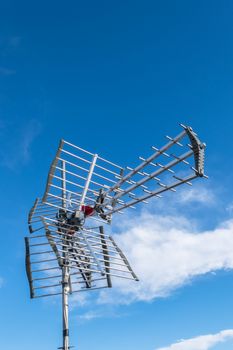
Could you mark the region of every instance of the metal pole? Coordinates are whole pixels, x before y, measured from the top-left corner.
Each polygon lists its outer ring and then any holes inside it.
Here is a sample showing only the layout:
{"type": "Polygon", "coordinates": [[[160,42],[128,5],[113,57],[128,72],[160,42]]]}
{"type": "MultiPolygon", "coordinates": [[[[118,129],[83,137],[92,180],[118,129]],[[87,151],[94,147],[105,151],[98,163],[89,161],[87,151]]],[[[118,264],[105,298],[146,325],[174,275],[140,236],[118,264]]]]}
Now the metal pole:
{"type": "MultiPolygon", "coordinates": [[[[63,266],[62,269],[62,306],[63,328],[63,345],[62,349],[65,350],[69,350],[69,322],[68,316],[69,306],[68,302],[69,286],[69,267],[67,266],[63,266]]],[[[62,202],[62,206],[65,211],[66,207],[66,184],[65,179],[66,181],[65,174],[65,163],[66,162],[62,161],[62,197],[63,201],[62,202]]],[[[64,243],[63,249],[63,265],[67,265],[67,256],[68,248],[64,243]]],[[[65,237],[64,235],[64,242],[65,242],[66,235],[65,237]]]]}

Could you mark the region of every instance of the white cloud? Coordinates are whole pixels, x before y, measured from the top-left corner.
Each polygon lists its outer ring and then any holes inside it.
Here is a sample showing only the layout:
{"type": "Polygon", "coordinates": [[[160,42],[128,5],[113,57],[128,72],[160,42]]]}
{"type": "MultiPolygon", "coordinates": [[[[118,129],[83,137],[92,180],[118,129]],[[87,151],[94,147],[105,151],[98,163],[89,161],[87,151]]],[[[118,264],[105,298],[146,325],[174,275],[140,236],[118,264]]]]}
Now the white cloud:
{"type": "Polygon", "coordinates": [[[200,209],[211,208],[215,208],[219,205],[220,201],[217,195],[219,190],[217,186],[212,184],[206,180],[201,181],[195,180],[197,182],[193,181],[193,186],[184,185],[179,187],[175,193],[171,192],[167,192],[161,199],[155,198],[150,201],[150,206],[153,210],[163,214],[171,213],[172,215],[176,215],[175,212],[184,212],[188,214],[198,211],[200,209]]]}
{"type": "Polygon", "coordinates": [[[230,330],[225,330],[220,332],[216,334],[213,334],[200,336],[190,339],[180,341],[169,346],[168,347],[158,348],[155,350],[207,350],[212,348],[219,343],[224,342],[228,340],[233,338],[233,329],[228,329],[230,330]]]}
{"type": "Polygon", "coordinates": [[[41,130],[41,126],[39,122],[35,119],[31,119],[25,127],[23,131],[23,135],[21,137],[21,145],[20,143],[21,149],[21,155],[24,161],[25,162],[27,162],[29,160],[30,156],[30,149],[31,145],[34,140],[38,135],[41,130]]]}
{"type": "Polygon", "coordinates": [[[100,313],[93,311],[89,311],[83,314],[78,316],[79,319],[85,321],[89,321],[97,318],[101,318],[103,315],[100,313]]]}
{"type": "Polygon", "coordinates": [[[233,202],[231,202],[231,204],[230,202],[226,208],[226,211],[230,214],[228,215],[232,215],[233,211],[233,202]]]}
{"type": "Polygon", "coordinates": [[[89,294],[87,293],[83,293],[79,292],[81,293],[76,293],[71,295],[70,301],[70,305],[72,309],[76,308],[77,307],[81,307],[85,306],[89,304],[89,294]]]}
{"type": "Polygon", "coordinates": [[[213,192],[208,188],[205,186],[201,184],[196,185],[195,183],[195,186],[194,186],[188,190],[181,190],[177,197],[177,199],[183,203],[191,203],[196,202],[207,205],[213,204],[215,201],[215,196],[213,192]]]}
{"type": "Polygon", "coordinates": [[[79,315],[78,316],[78,320],[82,322],[91,321],[100,318],[112,318],[125,317],[128,315],[126,314],[121,312],[119,313],[113,308],[109,307],[107,309],[105,304],[105,307],[100,307],[94,310],[89,310],[79,315]]]}
{"type": "Polygon", "coordinates": [[[181,215],[168,216],[162,215],[155,215],[151,213],[145,212],[127,221],[124,221],[117,225],[121,233],[115,237],[119,245],[125,253],[139,278],[140,282],[127,281],[118,279],[114,280],[114,289],[111,291],[102,291],[98,303],[115,303],[117,299],[119,303],[127,303],[135,301],[149,301],[159,297],[164,297],[170,294],[173,290],[191,282],[195,277],[223,269],[233,269],[233,241],[232,237],[233,231],[233,220],[226,221],[218,227],[211,231],[197,232],[196,225],[181,215]]]}

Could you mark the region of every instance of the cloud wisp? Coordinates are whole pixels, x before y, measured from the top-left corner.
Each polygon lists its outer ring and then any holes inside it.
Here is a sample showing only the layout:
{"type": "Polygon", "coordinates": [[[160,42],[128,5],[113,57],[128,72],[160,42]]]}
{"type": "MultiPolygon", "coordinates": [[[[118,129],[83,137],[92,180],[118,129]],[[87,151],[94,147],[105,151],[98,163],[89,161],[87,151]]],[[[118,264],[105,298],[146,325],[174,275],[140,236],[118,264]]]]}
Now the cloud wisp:
{"type": "Polygon", "coordinates": [[[28,162],[28,161],[30,158],[30,148],[34,140],[38,135],[41,129],[41,125],[40,124],[37,120],[33,119],[32,119],[25,128],[23,132],[23,136],[21,139],[21,155],[24,161],[24,162],[28,162]]]}
{"type": "Polygon", "coordinates": [[[85,312],[78,316],[78,320],[81,322],[86,322],[94,320],[101,318],[111,318],[111,319],[120,317],[124,316],[125,317],[127,315],[120,313],[119,315],[116,311],[109,309],[108,309],[104,308],[106,309],[101,309],[93,311],[94,310],[90,310],[86,312],[85,312]]]}
{"type": "Polygon", "coordinates": [[[216,334],[214,334],[204,335],[189,339],[180,341],[170,345],[170,346],[154,349],[157,350],[208,350],[212,348],[216,345],[220,343],[225,342],[233,338],[233,329],[228,329],[230,330],[224,330],[216,334]]]}
{"type": "Polygon", "coordinates": [[[215,202],[215,194],[206,187],[202,185],[198,184],[188,190],[188,191],[183,189],[179,192],[177,198],[180,202],[180,203],[187,204],[192,203],[190,204],[197,203],[198,203],[206,205],[213,205],[215,202]]]}
{"type": "Polygon", "coordinates": [[[5,67],[3,67],[1,65],[0,70],[0,75],[7,76],[13,75],[16,74],[16,71],[5,67]]]}
{"type": "Polygon", "coordinates": [[[7,63],[0,66],[0,76],[4,76],[6,77],[11,76],[16,74],[16,70],[12,69],[13,68],[8,68],[9,58],[13,54],[17,51],[21,44],[21,39],[23,39],[19,36],[14,36],[4,37],[0,36],[0,57],[3,59],[1,60],[6,62],[7,63]]]}
{"type": "Polygon", "coordinates": [[[41,130],[41,125],[39,121],[35,119],[31,119],[25,124],[21,126],[13,125],[4,125],[1,131],[3,135],[1,149],[0,157],[1,157],[0,161],[1,165],[7,167],[8,169],[15,170],[19,167],[28,163],[30,160],[31,147],[33,142],[39,134],[41,130]],[[12,129],[14,132],[13,134],[12,129]]]}

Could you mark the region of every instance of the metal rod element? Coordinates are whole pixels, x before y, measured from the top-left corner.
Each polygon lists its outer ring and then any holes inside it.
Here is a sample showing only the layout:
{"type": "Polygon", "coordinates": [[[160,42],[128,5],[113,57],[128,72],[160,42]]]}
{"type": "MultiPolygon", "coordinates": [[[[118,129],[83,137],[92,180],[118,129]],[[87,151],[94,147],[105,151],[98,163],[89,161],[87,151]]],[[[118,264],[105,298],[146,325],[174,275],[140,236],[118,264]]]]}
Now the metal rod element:
{"type": "Polygon", "coordinates": [[[39,198],[36,198],[35,202],[33,206],[29,212],[28,219],[28,224],[32,223],[31,222],[31,220],[35,211],[36,208],[39,201],[39,198]]]}
{"type": "Polygon", "coordinates": [[[62,162],[61,176],[62,178],[62,204],[63,208],[66,208],[67,204],[66,206],[66,174],[65,169],[66,167],[65,162],[62,162]]]}
{"type": "MultiPolygon", "coordinates": [[[[91,164],[92,162],[86,159],[76,155],[63,149],[62,148],[62,152],[69,155],[86,163],[91,164]]],[[[96,167],[100,169],[105,171],[114,175],[118,175],[119,174],[109,169],[102,166],[96,164],[96,167]]]]}
{"type": "Polygon", "coordinates": [[[127,174],[119,180],[119,182],[107,190],[106,193],[108,193],[115,190],[116,188],[120,187],[120,185],[130,178],[135,174],[142,169],[161,154],[161,152],[163,152],[170,148],[171,147],[186,135],[186,131],[184,130],[171,141],[168,143],[158,151],[153,154],[148,158],[140,164],[134,169],[127,174]]]}
{"type": "Polygon", "coordinates": [[[96,153],[93,157],[93,158],[88,175],[85,185],[84,189],[83,190],[82,196],[80,200],[80,209],[81,211],[81,206],[84,204],[86,195],[89,188],[89,186],[94,169],[98,156],[96,153]]]}
{"type": "MultiPolygon", "coordinates": [[[[64,143],[81,151],[90,155],[94,156],[94,154],[75,145],[69,142],[65,141],[64,142],[64,143]]],[[[101,157],[99,157],[99,160],[103,160],[102,161],[107,163],[111,165],[120,169],[122,169],[122,167],[101,157]]]]}
{"type": "Polygon", "coordinates": [[[116,249],[119,254],[125,263],[128,267],[128,268],[131,273],[133,277],[136,281],[140,281],[139,280],[138,278],[132,269],[127,259],[121,250],[117,245],[114,240],[111,236],[109,236],[110,240],[111,240],[113,245],[116,249]]]}
{"type": "MultiPolygon", "coordinates": [[[[95,220],[95,221],[103,223],[103,222],[107,224],[111,224],[110,223],[105,221],[106,220],[101,219],[101,217],[97,216],[99,217],[94,216],[90,216],[89,219],[91,220],[95,220]]],[[[53,206],[59,209],[64,209],[61,206],[52,204],[53,203],[47,202],[45,203],[51,206],[53,206]]],[[[58,197],[50,193],[47,195],[54,197],[61,198],[59,197],[58,197]]],[[[67,208],[66,211],[72,213],[73,213],[73,211],[67,208]]],[[[38,222],[40,222],[39,220],[38,222]]]]}
{"type": "Polygon", "coordinates": [[[148,195],[143,196],[137,200],[132,201],[128,203],[113,210],[107,212],[106,214],[109,215],[114,213],[121,209],[121,210],[129,207],[132,205],[142,201],[150,198],[154,196],[157,196],[162,193],[166,191],[176,187],[184,183],[191,182],[189,181],[193,180],[199,176],[195,174],[195,175],[188,176],[188,177],[173,183],[155,191],[151,191],[148,195]]]}
{"type": "Polygon", "coordinates": [[[90,151],[84,150],[84,149],[73,144],[69,142],[64,140],[64,143],[70,146],[79,150],[80,151],[93,156],[93,153],[89,152],[90,151]]]}
{"type": "Polygon", "coordinates": [[[101,266],[98,260],[95,255],[95,253],[92,248],[90,244],[86,238],[82,231],[80,231],[79,234],[81,235],[85,242],[88,248],[91,253],[94,260],[97,266],[101,272],[102,275],[105,275],[104,271],[103,271],[101,266]]]}
{"type": "MultiPolygon", "coordinates": [[[[59,295],[62,293],[60,292],[56,293],[53,293],[45,294],[37,296],[35,296],[35,298],[39,298],[43,297],[54,296],[59,295]]],[[[84,289],[80,289],[82,290],[73,290],[73,293],[82,292],[86,290],[84,289]]],[[[101,289],[106,288],[106,286],[104,287],[100,287],[92,288],[92,290],[97,290],[101,289]]],[[[64,349],[63,347],[59,347],[58,349],[64,349]]],[[[69,349],[73,347],[71,346],[70,346],[69,349]]]]}
{"type": "MultiPolygon", "coordinates": [[[[66,164],[70,164],[69,165],[86,172],[88,173],[89,171],[88,169],[84,168],[81,166],[73,163],[69,161],[59,157],[58,160],[65,161],[66,164]]],[[[93,176],[94,175],[102,179],[110,182],[115,184],[117,182],[104,176],[95,172],[93,172],[93,176]]],[[[103,187],[107,185],[103,184],[103,187]]]]}
{"type": "Polygon", "coordinates": [[[103,249],[103,253],[105,269],[107,274],[106,276],[107,280],[108,286],[110,289],[112,286],[111,278],[109,272],[110,274],[110,260],[109,256],[108,249],[105,238],[104,232],[104,228],[105,227],[101,226],[99,228],[101,239],[101,241],[103,249]]]}
{"type": "Polygon", "coordinates": [[[59,157],[62,150],[63,144],[64,144],[64,140],[61,140],[55,157],[51,165],[47,180],[46,187],[46,189],[44,195],[42,199],[42,202],[46,202],[47,198],[47,195],[49,191],[50,185],[50,180],[53,176],[55,169],[55,167],[58,161],[58,157],[59,157]]]}
{"type": "MultiPolygon", "coordinates": [[[[69,307],[68,301],[69,302],[68,298],[69,290],[69,278],[70,280],[69,272],[69,268],[66,261],[68,256],[68,249],[64,244],[63,249],[63,261],[65,262],[62,268],[62,283],[61,281],[62,287],[62,305],[63,327],[63,350],[69,350],[69,321],[68,317],[69,307]]],[[[62,206],[65,211],[66,208],[66,189],[65,168],[65,162],[62,162],[62,175],[61,173],[62,181],[62,206]]]]}
{"type": "MultiPolygon", "coordinates": [[[[124,192],[119,193],[114,197],[114,201],[115,200],[121,197],[137,188],[138,186],[143,184],[148,181],[152,179],[156,176],[159,175],[165,171],[176,165],[192,155],[193,153],[193,151],[188,151],[176,159],[170,162],[164,166],[159,168],[159,169],[146,176],[137,182],[133,185],[125,189],[124,192]]],[[[141,200],[145,199],[143,197],[136,202],[138,202],[141,200]]],[[[110,200],[106,201],[106,205],[110,202],[108,201],[110,200]]]]}

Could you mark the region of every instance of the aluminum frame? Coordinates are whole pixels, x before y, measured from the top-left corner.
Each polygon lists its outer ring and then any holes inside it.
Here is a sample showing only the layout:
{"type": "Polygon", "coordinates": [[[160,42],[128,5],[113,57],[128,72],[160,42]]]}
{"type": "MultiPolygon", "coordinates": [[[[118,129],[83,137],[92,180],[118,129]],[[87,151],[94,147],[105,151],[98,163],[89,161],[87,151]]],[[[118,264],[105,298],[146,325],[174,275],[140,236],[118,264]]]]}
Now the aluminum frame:
{"type": "Polygon", "coordinates": [[[25,238],[26,268],[31,298],[38,298],[62,294],[63,346],[59,348],[65,350],[70,349],[69,340],[69,326],[68,319],[69,295],[78,292],[112,287],[112,277],[128,279],[138,281],[138,278],[132,269],[126,257],[113,238],[105,233],[103,224],[110,224],[113,214],[122,214],[125,209],[134,207],[140,203],[147,203],[150,198],[161,198],[163,193],[170,191],[175,192],[177,187],[184,184],[192,186],[192,180],[199,178],[207,178],[204,172],[204,165],[205,147],[191,127],[181,124],[182,131],[175,137],[166,136],[168,142],[163,146],[159,148],[152,146],[153,153],[147,157],[139,157],[140,163],[133,167],[123,167],[116,164],[62,139],[49,170],[45,191],[42,198],[37,198],[28,215],[28,221],[30,236],[25,238]]]}

